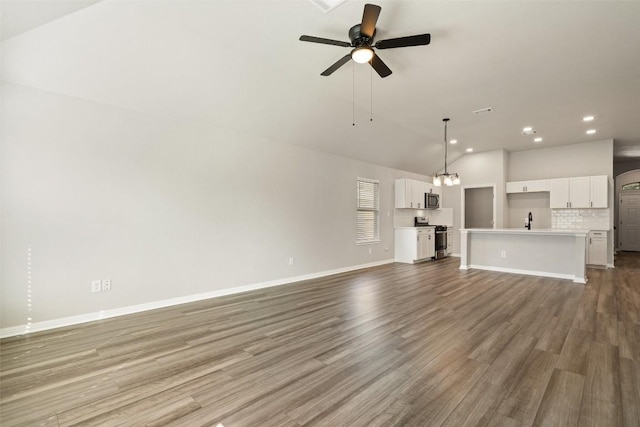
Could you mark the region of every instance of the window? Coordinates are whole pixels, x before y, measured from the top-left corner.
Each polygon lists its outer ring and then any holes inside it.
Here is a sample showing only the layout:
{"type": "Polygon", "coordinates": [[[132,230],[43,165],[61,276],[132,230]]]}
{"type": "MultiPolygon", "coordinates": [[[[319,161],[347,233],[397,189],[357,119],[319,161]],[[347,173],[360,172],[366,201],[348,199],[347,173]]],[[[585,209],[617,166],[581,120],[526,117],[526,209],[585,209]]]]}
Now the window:
{"type": "Polygon", "coordinates": [[[379,181],[362,178],[357,178],[357,243],[362,243],[375,242],[379,241],[379,181]]]}
{"type": "Polygon", "coordinates": [[[631,183],[623,185],[622,187],[622,191],[636,190],[640,190],[640,182],[634,182],[636,183],[631,183]]]}

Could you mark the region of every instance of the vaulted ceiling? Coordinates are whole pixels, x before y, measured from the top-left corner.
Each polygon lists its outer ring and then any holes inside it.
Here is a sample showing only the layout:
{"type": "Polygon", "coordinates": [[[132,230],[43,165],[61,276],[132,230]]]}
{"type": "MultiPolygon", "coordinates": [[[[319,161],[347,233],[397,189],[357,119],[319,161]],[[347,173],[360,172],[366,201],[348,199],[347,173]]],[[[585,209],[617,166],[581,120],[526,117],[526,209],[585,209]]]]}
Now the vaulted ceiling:
{"type": "Polygon", "coordinates": [[[187,0],[22,1],[2,1],[2,79],[11,83],[165,117],[202,121],[252,135],[428,175],[442,168],[444,152],[442,117],[450,117],[448,138],[460,141],[448,149],[451,158],[460,157],[468,147],[478,152],[502,148],[513,151],[614,138],[620,158],[640,158],[640,1],[378,1],[383,8],[378,22],[376,40],[429,32],[432,38],[429,46],[381,50],[377,52],[392,70],[392,76],[382,79],[367,65],[348,63],[328,78],[319,74],[348,52],[348,48],[300,42],[298,38],[303,34],[348,41],[347,29],[361,21],[364,2],[349,0],[327,13],[308,1],[187,0]],[[544,140],[538,143],[521,133],[524,126],[532,126],[544,140]],[[491,107],[493,112],[474,115],[473,110],[491,107]],[[581,122],[584,115],[596,116],[592,123],[581,122]],[[584,133],[590,128],[597,129],[594,135],[584,133]]]}

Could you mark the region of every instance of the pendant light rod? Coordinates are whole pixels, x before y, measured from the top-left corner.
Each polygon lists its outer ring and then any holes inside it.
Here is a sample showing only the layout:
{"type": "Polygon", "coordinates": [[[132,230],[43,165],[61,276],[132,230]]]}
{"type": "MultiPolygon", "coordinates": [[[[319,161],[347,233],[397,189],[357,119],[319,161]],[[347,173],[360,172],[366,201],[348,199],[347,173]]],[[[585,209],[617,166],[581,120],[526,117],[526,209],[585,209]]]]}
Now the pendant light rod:
{"type": "Polygon", "coordinates": [[[460,176],[456,173],[449,173],[448,170],[447,159],[448,161],[448,141],[447,137],[448,125],[449,118],[443,118],[444,126],[444,142],[445,146],[444,167],[444,173],[435,175],[433,182],[435,186],[448,185],[446,186],[456,185],[460,185],[460,176]]]}
{"type": "Polygon", "coordinates": [[[443,118],[444,126],[444,133],[445,153],[445,161],[444,163],[445,167],[444,172],[445,176],[448,175],[447,168],[447,162],[448,146],[447,141],[447,127],[448,121],[451,119],[447,118],[443,118]]]}

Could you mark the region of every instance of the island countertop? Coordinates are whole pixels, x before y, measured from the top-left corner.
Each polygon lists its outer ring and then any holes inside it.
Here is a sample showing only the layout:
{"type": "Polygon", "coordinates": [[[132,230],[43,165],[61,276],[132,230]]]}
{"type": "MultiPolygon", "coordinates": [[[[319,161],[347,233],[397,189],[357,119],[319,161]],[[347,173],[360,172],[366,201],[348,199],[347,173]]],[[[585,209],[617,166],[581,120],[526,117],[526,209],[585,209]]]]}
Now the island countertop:
{"type": "Polygon", "coordinates": [[[461,229],[461,269],[480,269],[549,277],[568,279],[578,283],[586,283],[586,246],[589,230],[581,229],[534,229],[515,228],[511,229],[461,229]]]}
{"type": "Polygon", "coordinates": [[[591,230],[587,229],[533,229],[529,230],[524,228],[503,228],[499,229],[489,228],[471,228],[469,229],[460,229],[461,232],[485,233],[506,234],[535,234],[542,235],[546,234],[553,235],[574,235],[578,234],[582,235],[586,234],[591,230]]]}

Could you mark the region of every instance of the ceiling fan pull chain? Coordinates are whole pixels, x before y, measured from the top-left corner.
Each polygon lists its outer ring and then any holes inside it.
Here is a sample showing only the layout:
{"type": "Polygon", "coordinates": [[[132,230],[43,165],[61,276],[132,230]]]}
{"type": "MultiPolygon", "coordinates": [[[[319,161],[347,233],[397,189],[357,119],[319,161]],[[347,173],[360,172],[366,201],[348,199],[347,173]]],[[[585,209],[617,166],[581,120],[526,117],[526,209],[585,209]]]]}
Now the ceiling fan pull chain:
{"type": "Polygon", "coordinates": [[[352,61],[352,126],[355,126],[355,66],[352,61]]]}
{"type": "Polygon", "coordinates": [[[372,110],[373,102],[373,94],[372,87],[373,77],[372,72],[373,74],[373,69],[374,68],[370,67],[370,122],[374,121],[373,120],[372,116],[373,116],[372,110]]]}

